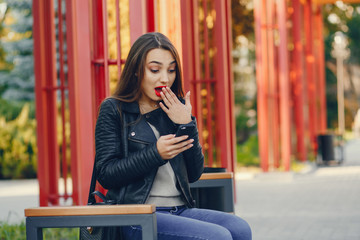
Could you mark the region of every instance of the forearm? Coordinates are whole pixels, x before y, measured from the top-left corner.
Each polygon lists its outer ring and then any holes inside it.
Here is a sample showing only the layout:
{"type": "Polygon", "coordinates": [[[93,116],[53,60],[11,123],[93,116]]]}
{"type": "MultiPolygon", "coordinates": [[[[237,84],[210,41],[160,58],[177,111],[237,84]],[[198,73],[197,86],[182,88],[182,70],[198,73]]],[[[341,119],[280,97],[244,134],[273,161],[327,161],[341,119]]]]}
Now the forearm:
{"type": "Polygon", "coordinates": [[[141,151],[130,153],[128,157],[124,158],[120,158],[111,154],[102,156],[98,158],[96,166],[98,178],[99,183],[106,189],[118,188],[126,185],[138,179],[143,177],[155,168],[160,166],[165,163],[161,158],[156,149],[155,144],[152,144],[145,148],[141,151]]]}

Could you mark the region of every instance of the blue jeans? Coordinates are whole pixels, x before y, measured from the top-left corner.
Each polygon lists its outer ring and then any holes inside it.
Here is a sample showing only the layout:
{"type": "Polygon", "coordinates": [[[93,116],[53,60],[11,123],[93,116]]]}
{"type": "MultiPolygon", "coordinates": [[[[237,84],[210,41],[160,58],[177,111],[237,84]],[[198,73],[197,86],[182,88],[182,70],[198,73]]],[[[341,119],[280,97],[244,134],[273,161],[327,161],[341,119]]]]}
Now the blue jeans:
{"type": "MultiPolygon", "coordinates": [[[[247,222],[237,216],[219,211],[195,208],[188,208],[184,206],[179,207],[161,208],[156,209],[157,224],[158,240],[252,240],[252,235],[251,230],[247,222]]],[[[123,235],[126,240],[141,240],[141,228],[138,226],[128,226],[123,228],[123,235]]]]}

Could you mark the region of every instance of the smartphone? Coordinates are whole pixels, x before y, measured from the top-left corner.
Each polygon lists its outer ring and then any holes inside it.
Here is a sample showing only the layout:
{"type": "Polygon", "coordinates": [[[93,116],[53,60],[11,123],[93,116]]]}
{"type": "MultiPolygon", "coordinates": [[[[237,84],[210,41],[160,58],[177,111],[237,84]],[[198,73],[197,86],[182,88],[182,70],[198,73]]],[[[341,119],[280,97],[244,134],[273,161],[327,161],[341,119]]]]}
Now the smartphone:
{"type": "Polygon", "coordinates": [[[187,126],[181,126],[183,127],[179,127],[176,133],[176,137],[187,135],[190,137],[192,135],[194,130],[192,126],[191,127],[187,126]]]}

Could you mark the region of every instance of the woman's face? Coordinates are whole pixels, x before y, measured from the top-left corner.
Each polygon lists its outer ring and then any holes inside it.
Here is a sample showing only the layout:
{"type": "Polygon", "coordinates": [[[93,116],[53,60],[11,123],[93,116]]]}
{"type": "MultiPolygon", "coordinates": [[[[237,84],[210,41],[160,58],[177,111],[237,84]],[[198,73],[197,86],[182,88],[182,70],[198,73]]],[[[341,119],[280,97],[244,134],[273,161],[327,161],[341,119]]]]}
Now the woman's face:
{"type": "Polygon", "coordinates": [[[176,63],[174,58],[170,51],[158,48],[149,51],[146,57],[144,76],[141,82],[141,87],[142,95],[140,99],[141,103],[151,103],[156,102],[161,100],[160,94],[162,87],[171,87],[175,80],[176,76],[176,63]]]}

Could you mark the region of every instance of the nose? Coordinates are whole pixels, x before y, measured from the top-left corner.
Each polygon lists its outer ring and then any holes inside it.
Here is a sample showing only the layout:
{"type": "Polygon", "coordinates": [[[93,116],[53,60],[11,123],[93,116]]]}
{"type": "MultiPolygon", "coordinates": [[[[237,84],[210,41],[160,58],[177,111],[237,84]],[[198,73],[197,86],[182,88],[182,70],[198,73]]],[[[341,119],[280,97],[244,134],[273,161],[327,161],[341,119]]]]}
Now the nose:
{"type": "Polygon", "coordinates": [[[165,86],[169,81],[169,77],[167,72],[164,72],[161,76],[161,80],[160,78],[161,84],[162,82],[165,86]]]}

